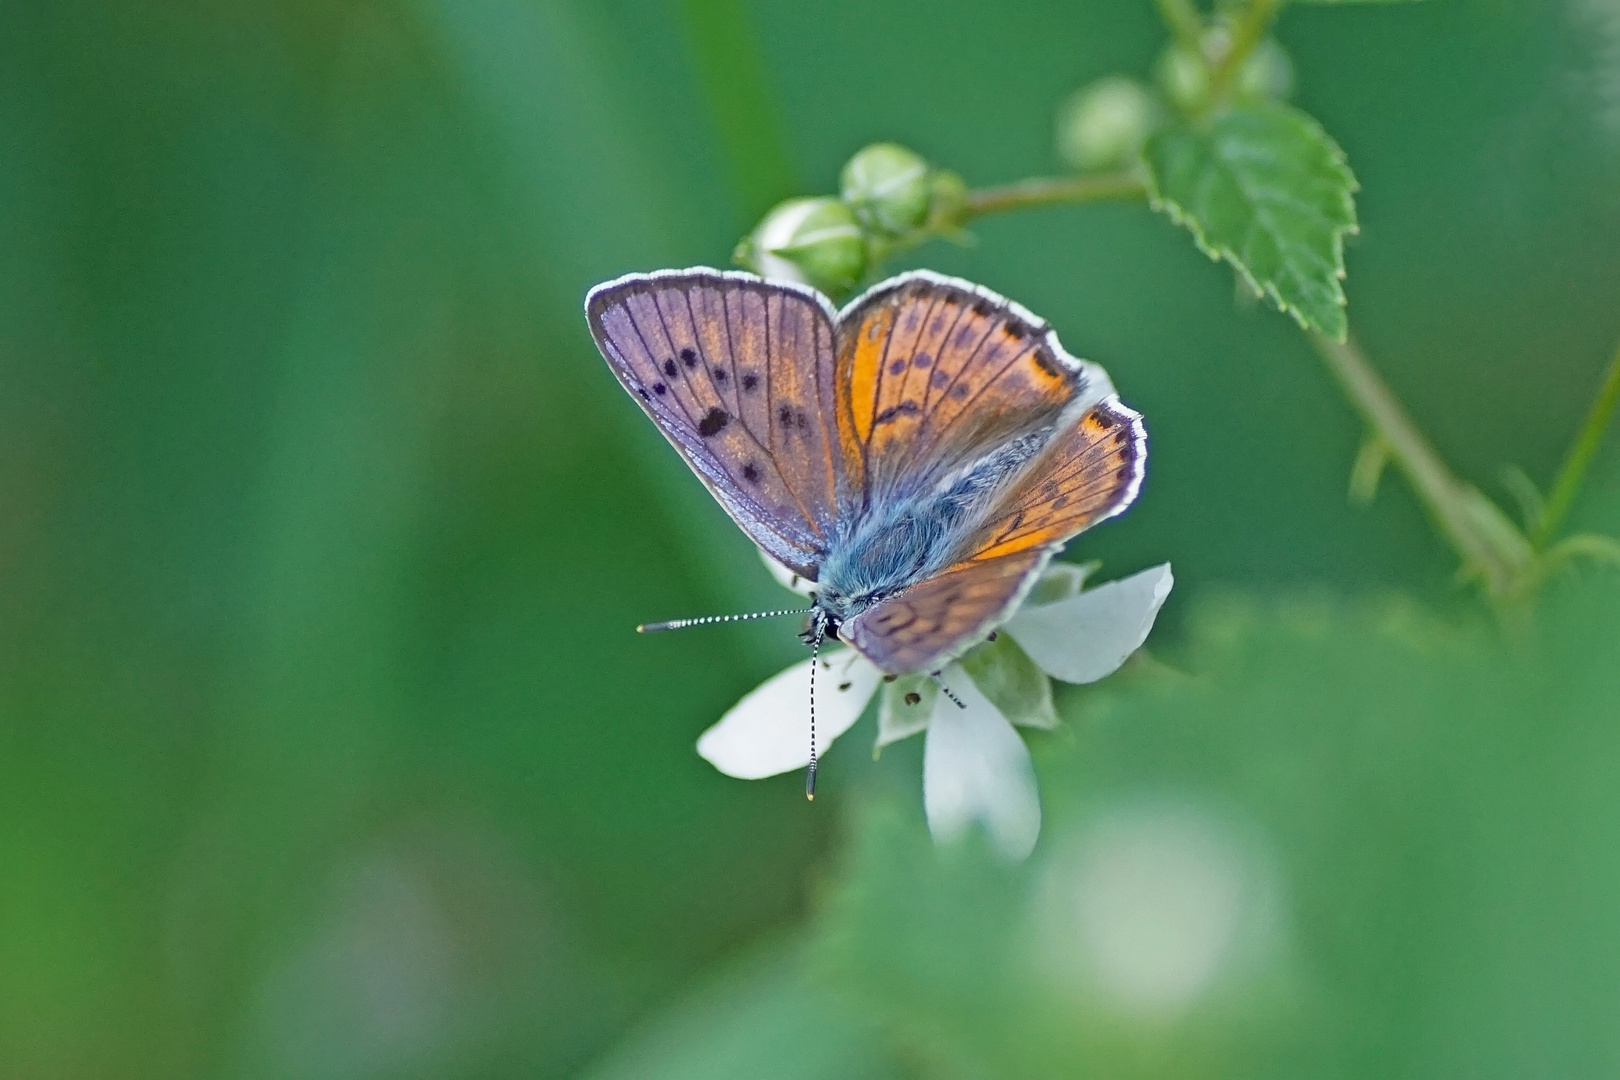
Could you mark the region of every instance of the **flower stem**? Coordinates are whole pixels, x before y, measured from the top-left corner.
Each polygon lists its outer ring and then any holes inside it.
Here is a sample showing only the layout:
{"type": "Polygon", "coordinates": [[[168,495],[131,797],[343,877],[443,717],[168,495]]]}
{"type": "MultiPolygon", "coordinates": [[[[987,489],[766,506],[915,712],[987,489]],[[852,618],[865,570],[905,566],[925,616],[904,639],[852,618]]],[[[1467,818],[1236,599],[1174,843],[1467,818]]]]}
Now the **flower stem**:
{"type": "Polygon", "coordinates": [[[1620,348],[1616,349],[1602,385],[1589,411],[1583,427],[1562,463],[1534,535],[1534,543],[1538,549],[1543,549],[1555,538],[1578,494],[1588,468],[1602,441],[1608,422],[1620,399],[1620,348]]]}
{"type": "Polygon", "coordinates": [[[1182,47],[1196,54],[1202,48],[1203,20],[1192,0],[1155,0],[1162,20],[1182,47]]]}
{"type": "Polygon", "coordinates": [[[1231,84],[1237,73],[1253,51],[1264,38],[1281,5],[1282,0],[1250,0],[1234,25],[1230,41],[1223,54],[1211,68],[1208,101],[1212,107],[1224,101],[1231,84]]]}
{"type": "Polygon", "coordinates": [[[1086,176],[1066,177],[1037,177],[1005,185],[969,191],[961,216],[962,221],[993,214],[1047,205],[1081,203],[1124,198],[1137,198],[1146,196],[1146,185],[1136,172],[1121,171],[1086,176]]]}
{"type": "Polygon", "coordinates": [[[1353,405],[1407,478],[1437,526],[1462,559],[1466,569],[1483,577],[1489,592],[1498,599],[1516,594],[1525,585],[1532,560],[1529,547],[1512,523],[1489,500],[1455,476],[1351,338],[1342,343],[1314,331],[1308,336],[1353,405]]]}

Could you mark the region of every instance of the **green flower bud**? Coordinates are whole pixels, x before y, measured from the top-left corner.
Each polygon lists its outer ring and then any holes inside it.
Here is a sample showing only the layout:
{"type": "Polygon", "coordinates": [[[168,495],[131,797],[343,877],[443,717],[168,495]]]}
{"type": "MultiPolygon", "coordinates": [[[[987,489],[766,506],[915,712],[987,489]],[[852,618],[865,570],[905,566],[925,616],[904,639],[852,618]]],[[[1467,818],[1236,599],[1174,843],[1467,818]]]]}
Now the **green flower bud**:
{"type": "Polygon", "coordinates": [[[765,277],[801,282],[834,295],[851,291],[865,272],[868,254],[866,242],[849,207],[837,199],[828,197],[788,199],[768,213],[754,232],[739,245],[734,259],[765,277]]]}
{"type": "Polygon", "coordinates": [[[1173,42],[1160,56],[1155,65],[1155,76],[1166,97],[1181,110],[1188,112],[1195,111],[1203,106],[1209,95],[1209,67],[1205,58],[1194,51],[1173,42]]]}
{"type": "Polygon", "coordinates": [[[1147,138],[1163,119],[1162,109],[1151,91],[1136,80],[1123,76],[1112,76],[1097,81],[1075,92],[1060,105],[1057,116],[1056,143],[1058,158],[1077,172],[1121,167],[1135,160],[1147,138]]]}
{"type": "Polygon", "coordinates": [[[1237,74],[1234,85],[1234,97],[1245,101],[1280,100],[1289,97],[1294,87],[1294,67],[1288,54],[1274,38],[1266,38],[1255,47],[1237,74]]]}
{"type": "Polygon", "coordinates": [[[913,151],[892,143],[876,143],[863,148],[848,161],[841,174],[841,194],[862,225],[876,232],[902,236],[921,226],[927,217],[930,203],[930,184],[928,163],[913,151]]]}

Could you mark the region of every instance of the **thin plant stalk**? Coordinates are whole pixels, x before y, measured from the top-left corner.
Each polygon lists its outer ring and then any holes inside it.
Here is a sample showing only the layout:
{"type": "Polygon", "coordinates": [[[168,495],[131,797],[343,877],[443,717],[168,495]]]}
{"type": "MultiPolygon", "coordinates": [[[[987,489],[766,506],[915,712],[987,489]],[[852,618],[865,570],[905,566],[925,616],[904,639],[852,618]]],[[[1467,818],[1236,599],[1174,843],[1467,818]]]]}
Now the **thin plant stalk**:
{"type": "Polygon", "coordinates": [[[1037,177],[1005,185],[969,191],[961,216],[963,221],[983,216],[1049,205],[1083,203],[1115,199],[1142,198],[1147,194],[1146,184],[1138,173],[1131,170],[1070,177],[1037,177]]]}
{"type": "Polygon", "coordinates": [[[1234,79],[1253,51],[1263,40],[1282,4],[1282,0],[1250,0],[1233,27],[1231,39],[1224,53],[1214,64],[1210,72],[1208,105],[1213,107],[1223,102],[1234,79]]]}
{"type": "Polygon", "coordinates": [[[1620,347],[1611,360],[1603,383],[1591,407],[1581,430],[1562,462],[1550,494],[1537,524],[1533,539],[1537,549],[1545,549],[1557,535],[1579,492],[1589,465],[1600,446],[1610,418],[1620,400],[1620,347]]]}
{"type": "Polygon", "coordinates": [[[1201,50],[1204,25],[1202,16],[1191,0],[1156,0],[1156,5],[1163,21],[1183,48],[1195,52],[1201,50]]]}

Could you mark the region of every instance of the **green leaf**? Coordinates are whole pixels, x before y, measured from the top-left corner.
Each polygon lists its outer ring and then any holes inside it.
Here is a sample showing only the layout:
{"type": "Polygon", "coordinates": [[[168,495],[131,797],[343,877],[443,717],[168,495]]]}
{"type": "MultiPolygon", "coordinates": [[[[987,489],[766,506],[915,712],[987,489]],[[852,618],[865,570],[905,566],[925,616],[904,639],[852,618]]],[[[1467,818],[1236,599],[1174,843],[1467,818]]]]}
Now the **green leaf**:
{"type": "Polygon", "coordinates": [[[1353,195],[1358,186],[1341,150],[1312,118],[1290,106],[1268,103],[1232,108],[1207,121],[1179,123],[1159,132],[1148,143],[1145,154],[1154,206],[1191,230],[1199,247],[1213,258],[1225,258],[1255,291],[1268,296],[1302,325],[1342,341],[1346,335],[1343,235],[1357,229],[1353,195]]]}
{"type": "Polygon", "coordinates": [[[1417,2],[1417,0],[1293,0],[1297,3],[1309,3],[1323,5],[1342,5],[1368,3],[1394,3],[1417,2]]]}
{"type": "Polygon", "coordinates": [[[1058,719],[1053,706],[1050,680],[1007,633],[999,633],[991,640],[975,648],[961,659],[960,664],[978,688],[1012,724],[1050,729],[1057,725],[1058,719]]]}
{"type": "Polygon", "coordinates": [[[924,1076],[1159,1080],[1387,1075],[1420,1058],[1466,1074],[1469,1062],[1610,1045],[1614,942],[1620,941],[1620,802],[1612,797],[1620,763],[1620,576],[1561,581],[1547,591],[1532,637],[1505,643],[1480,625],[1458,626],[1401,599],[1341,604],[1317,595],[1274,601],[1200,600],[1188,617],[1185,663],[1199,674],[1187,679],[1124,678],[1067,698],[1072,737],[1036,747],[1045,822],[1031,860],[1009,868],[978,835],[943,850],[931,844],[914,792],[887,790],[854,808],[851,844],[816,921],[817,968],[908,1048],[926,1048],[924,1076]],[[1414,1025],[1440,987],[1457,1019],[1414,1025]]]}
{"type": "Polygon", "coordinates": [[[681,1000],[643,1024],[585,1074],[589,1080],[749,1080],[763,1076],[791,1080],[889,1080],[900,1074],[874,1021],[818,983],[806,969],[804,950],[797,942],[777,942],[726,965],[718,975],[703,979],[681,1000]]]}

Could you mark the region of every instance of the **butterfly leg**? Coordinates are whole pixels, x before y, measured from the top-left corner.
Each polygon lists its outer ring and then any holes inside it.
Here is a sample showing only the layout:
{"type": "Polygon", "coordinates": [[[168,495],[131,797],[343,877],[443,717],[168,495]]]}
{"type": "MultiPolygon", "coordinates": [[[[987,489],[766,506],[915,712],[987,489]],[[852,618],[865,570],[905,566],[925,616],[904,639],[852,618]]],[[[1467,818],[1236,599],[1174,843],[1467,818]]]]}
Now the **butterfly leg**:
{"type": "Polygon", "coordinates": [[[944,684],[941,675],[941,671],[937,670],[930,673],[930,677],[943,695],[960,709],[966,709],[965,703],[944,684]]]}

